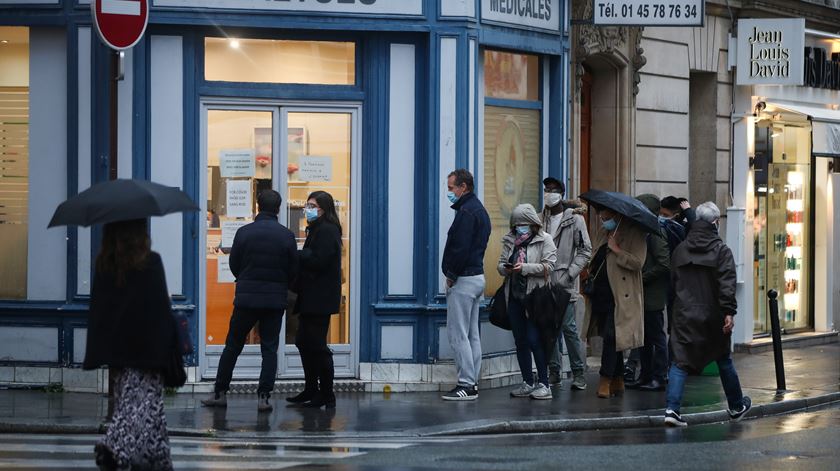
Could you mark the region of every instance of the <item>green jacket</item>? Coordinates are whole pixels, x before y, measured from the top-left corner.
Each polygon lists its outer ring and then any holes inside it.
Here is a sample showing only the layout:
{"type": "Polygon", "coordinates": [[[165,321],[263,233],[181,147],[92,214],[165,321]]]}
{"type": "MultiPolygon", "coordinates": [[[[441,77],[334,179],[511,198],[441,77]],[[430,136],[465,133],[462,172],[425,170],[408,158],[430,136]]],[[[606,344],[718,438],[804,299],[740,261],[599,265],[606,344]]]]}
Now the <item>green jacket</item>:
{"type": "Polygon", "coordinates": [[[670,260],[669,249],[666,237],[660,229],[660,234],[650,234],[646,235],[647,243],[647,253],[642,270],[642,275],[644,295],[644,311],[659,311],[665,309],[670,280],[670,260]]]}

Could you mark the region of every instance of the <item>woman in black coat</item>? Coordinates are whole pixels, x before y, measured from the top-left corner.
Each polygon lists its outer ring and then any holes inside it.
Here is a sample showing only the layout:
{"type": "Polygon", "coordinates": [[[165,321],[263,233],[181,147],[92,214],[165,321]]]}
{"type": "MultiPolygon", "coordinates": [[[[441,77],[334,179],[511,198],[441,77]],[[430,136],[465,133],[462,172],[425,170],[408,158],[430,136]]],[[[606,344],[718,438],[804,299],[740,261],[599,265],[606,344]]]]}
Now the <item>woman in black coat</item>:
{"type": "Polygon", "coordinates": [[[116,373],[112,383],[116,400],[112,423],[105,437],[95,445],[95,457],[100,469],[128,469],[131,465],[162,470],[172,469],[163,404],[163,371],[172,366],[173,352],[176,347],[176,330],[162,262],[158,254],[150,251],[151,244],[146,229],[146,219],[110,223],[104,226],[101,251],[97,257],[92,287],[84,369],[93,369],[107,365],[116,373]]]}
{"type": "Polygon", "coordinates": [[[294,310],[300,317],[295,343],[299,350],[305,375],[305,390],[298,395],[287,398],[289,402],[307,407],[317,408],[324,407],[335,408],[335,397],[333,389],[334,370],[332,354],[327,344],[327,336],[331,315],[339,313],[341,297],[341,273],[342,229],[337,215],[333,198],[328,192],[317,191],[310,194],[304,210],[308,222],[307,237],[300,253],[298,278],[296,283],[297,299],[294,310]]]}

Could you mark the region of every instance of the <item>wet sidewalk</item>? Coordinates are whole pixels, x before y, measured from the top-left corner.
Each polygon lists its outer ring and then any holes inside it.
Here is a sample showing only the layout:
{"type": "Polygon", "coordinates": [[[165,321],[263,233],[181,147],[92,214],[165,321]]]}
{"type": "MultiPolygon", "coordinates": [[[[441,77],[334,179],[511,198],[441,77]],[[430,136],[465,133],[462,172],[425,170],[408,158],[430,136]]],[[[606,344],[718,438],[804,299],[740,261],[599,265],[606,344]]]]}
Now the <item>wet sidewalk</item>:
{"type": "MultiPolygon", "coordinates": [[[[442,434],[572,430],[653,426],[661,424],[665,393],[628,390],[623,397],[604,399],[596,398],[597,371],[587,374],[589,388],[585,391],[571,391],[567,379],[560,388],[554,388],[554,399],[549,401],[509,398],[508,389],[481,390],[479,400],[471,402],[444,402],[437,393],[339,393],[335,410],[316,410],[285,407],[282,395],[271,397],[276,409],[270,414],[257,414],[255,395],[231,395],[227,409],[209,409],[201,407],[199,402],[205,395],[181,394],[165,398],[168,425],[173,434],[188,435],[289,437],[294,436],[421,436],[442,434]]],[[[772,353],[733,355],[745,394],[752,397],[754,409],[749,416],[770,415],[840,401],[840,343],[784,351],[788,392],[777,398],[772,353]]],[[[97,433],[102,431],[108,400],[103,394],[53,393],[35,390],[0,390],[0,432],[97,433]]],[[[725,399],[718,377],[691,377],[687,383],[682,411],[690,423],[705,423],[725,420],[725,399]]]]}

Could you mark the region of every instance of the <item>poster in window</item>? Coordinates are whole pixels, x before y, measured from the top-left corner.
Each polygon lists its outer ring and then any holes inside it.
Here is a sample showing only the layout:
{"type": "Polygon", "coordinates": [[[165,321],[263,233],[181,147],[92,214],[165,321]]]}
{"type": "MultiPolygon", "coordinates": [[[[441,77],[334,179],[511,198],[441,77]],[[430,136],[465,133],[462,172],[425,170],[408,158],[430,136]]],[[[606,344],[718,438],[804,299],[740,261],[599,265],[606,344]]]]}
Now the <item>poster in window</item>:
{"type": "Polygon", "coordinates": [[[219,152],[220,168],[222,178],[254,177],[255,173],[254,152],[252,149],[224,149],[219,152]]]}
{"type": "Polygon", "coordinates": [[[229,180],[227,183],[227,193],[226,197],[227,207],[227,217],[233,217],[248,218],[252,216],[251,209],[252,204],[251,185],[251,180],[229,180]]]}

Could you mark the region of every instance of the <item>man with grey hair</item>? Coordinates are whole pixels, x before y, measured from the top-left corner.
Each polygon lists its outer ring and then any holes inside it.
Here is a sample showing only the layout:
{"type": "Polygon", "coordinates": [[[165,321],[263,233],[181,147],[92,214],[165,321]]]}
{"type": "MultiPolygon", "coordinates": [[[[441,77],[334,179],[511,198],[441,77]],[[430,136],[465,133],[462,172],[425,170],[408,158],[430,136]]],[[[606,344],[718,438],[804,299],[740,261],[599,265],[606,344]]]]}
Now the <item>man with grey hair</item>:
{"type": "Polygon", "coordinates": [[[686,378],[690,374],[700,374],[706,365],[712,361],[717,363],[722,384],[727,398],[729,413],[732,420],[740,420],[751,408],[751,399],[743,395],[738,376],[731,358],[731,338],[737,306],[735,295],[736,283],[736,270],[732,252],[723,242],[718,234],[719,209],[713,202],[705,202],[696,208],[697,219],[688,233],[685,241],[676,248],[671,259],[671,274],[675,287],[676,297],[674,308],[671,344],[673,354],[666,399],[667,406],[664,420],[667,425],[686,426],[686,422],[680,415],[679,411],[686,378]]]}

